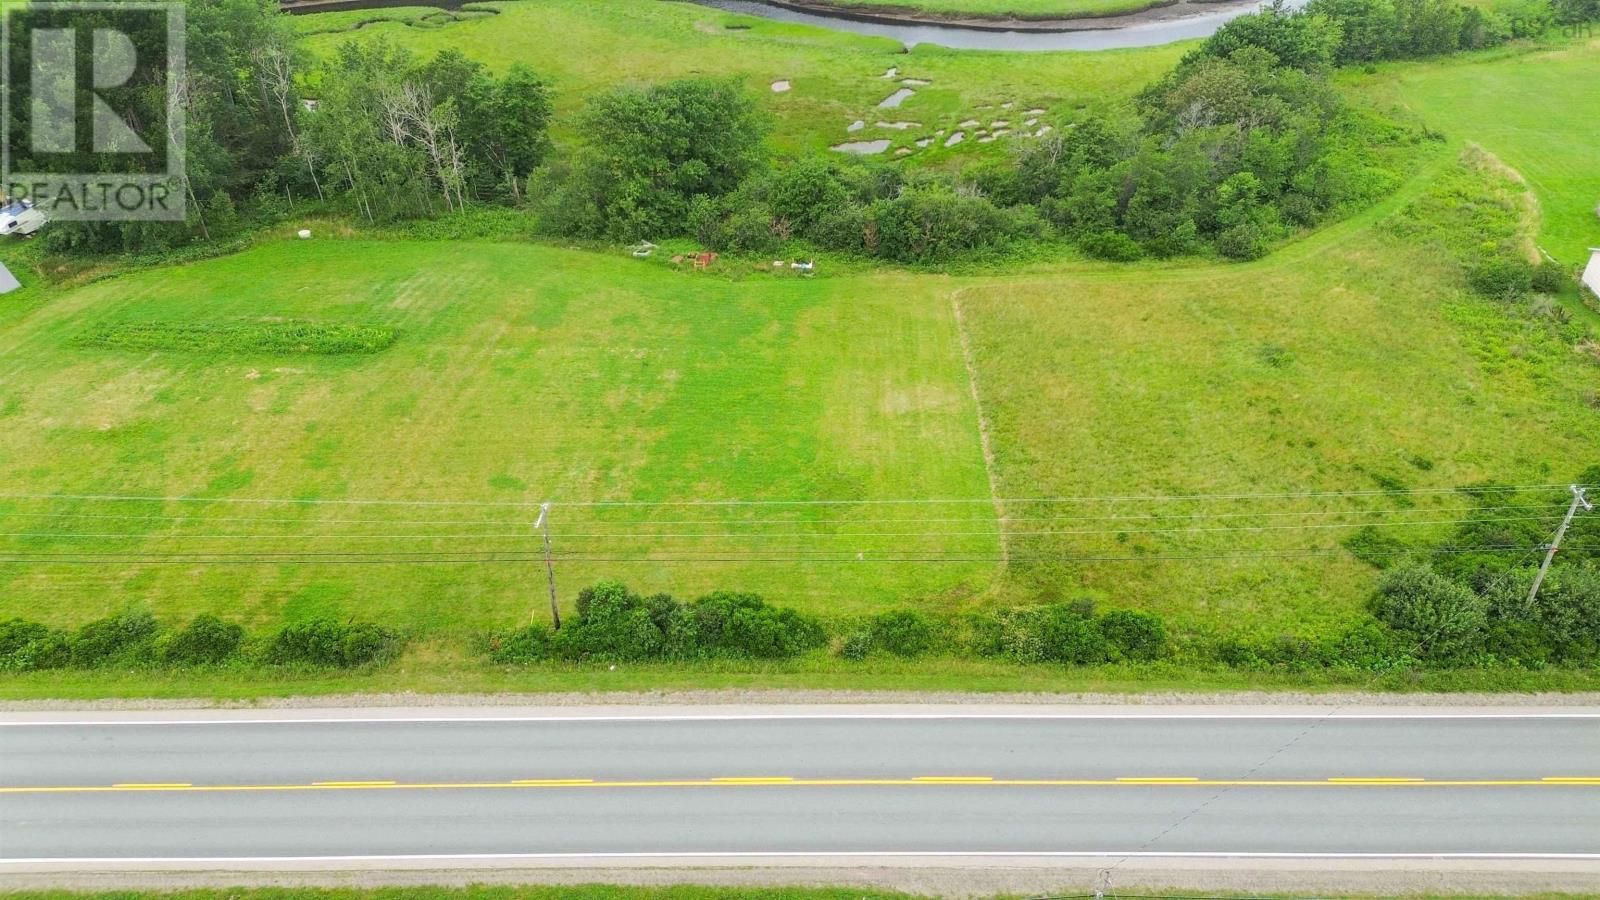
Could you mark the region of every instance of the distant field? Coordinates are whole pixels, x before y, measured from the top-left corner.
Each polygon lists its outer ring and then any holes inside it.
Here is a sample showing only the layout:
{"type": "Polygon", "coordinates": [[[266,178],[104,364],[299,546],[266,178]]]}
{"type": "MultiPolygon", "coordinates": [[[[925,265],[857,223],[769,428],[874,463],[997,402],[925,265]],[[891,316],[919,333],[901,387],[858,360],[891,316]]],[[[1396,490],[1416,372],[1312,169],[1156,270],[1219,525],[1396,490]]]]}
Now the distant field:
{"type": "Polygon", "coordinates": [[[1589,40],[1557,50],[1511,55],[1495,53],[1386,69],[1376,81],[1375,90],[1393,93],[1433,127],[1453,139],[1479,142],[1525,176],[1540,200],[1543,215],[1542,246],[1563,262],[1573,266],[1587,259],[1589,247],[1600,246],[1600,117],[1595,112],[1596,85],[1600,85],[1600,40],[1589,40]]]}
{"type": "MultiPolygon", "coordinates": [[[[499,15],[425,28],[391,21],[367,25],[356,32],[316,34],[307,41],[314,52],[329,52],[343,40],[386,38],[426,55],[451,46],[498,69],[520,61],[553,82],[559,114],[557,124],[596,92],[623,83],[647,83],[679,77],[707,75],[737,78],[773,116],[775,141],[783,150],[822,149],[851,137],[845,128],[858,119],[867,123],[863,135],[893,139],[895,147],[911,148],[919,161],[1003,146],[966,143],[956,150],[944,150],[940,142],[918,151],[914,141],[968,119],[1017,121],[1025,110],[1039,107],[1058,114],[1080,105],[1129,95],[1174,65],[1186,46],[1089,53],[1011,53],[955,51],[923,44],[907,54],[898,42],[730,14],[690,4],[642,0],[599,3],[592,0],[543,0],[472,5],[501,10],[499,15]],[[930,81],[898,109],[876,109],[899,85],[882,77],[892,67],[900,77],[930,81]],[[920,128],[878,129],[878,121],[919,123],[920,128]],[[775,94],[770,86],[781,79],[792,84],[790,91],[775,94]]],[[[317,30],[388,17],[413,21],[432,11],[402,10],[306,15],[295,19],[301,29],[317,30]]]]}

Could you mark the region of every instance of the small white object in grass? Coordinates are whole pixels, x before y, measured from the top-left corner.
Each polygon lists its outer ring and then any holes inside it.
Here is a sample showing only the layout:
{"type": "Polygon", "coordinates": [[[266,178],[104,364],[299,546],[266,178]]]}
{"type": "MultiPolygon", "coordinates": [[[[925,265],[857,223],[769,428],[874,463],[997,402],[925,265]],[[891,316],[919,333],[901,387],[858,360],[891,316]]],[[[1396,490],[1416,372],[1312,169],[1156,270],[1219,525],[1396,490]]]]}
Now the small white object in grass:
{"type": "Polygon", "coordinates": [[[876,123],[876,127],[886,129],[903,130],[922,127],[921,123],[904,121],[890,122],[880,121],[876,123]]]}
{"type": "Polygon", "coordinates": [[[910,148],[901,147],[903,148],[898,148],[895,152],[895,156],[901,156],[908,155],[913,152],[910,148]]]}
{"type": "Polygon", "coordinates": [[[609,671],[615,671],[617,667],[615,666],[617,665],[613,664],[609,666],[609,671]]]}
{"type": "Polygon", "coordinates": [[[1012,109],[1015,103],[1011,102],[1006,102],[1001,104],[1001,109],[1012,109]]]}
{"type": "Polygon", "coordinates": [[[1029,127],[1035,126],[1038,122],[1038,118],[1029,118],[1024,122],[1024,126],[1029,127]]]}
{"type": "Polygon", "coordinates": [[[968,119],[958,123],[959,127],[966,128],[976,127],[980,124],[978,120],[974,119],[968,119]]]}
{"type": "Polygon", "coordinates": [[[956,131],[948,137],[944,143],[944,147],[952,147],[962,142],[965,138],[965,133],[961,131],[956,131]]]}
{"type": "Polygon", "coordinates": [[[855,133],[865,128],[866,123],[862,120],[857,120],[847,127],[847,133],[855,133]]]}
{"type": "Polygon", "coordinates": [[[297,233],[297,237],[302,240],[312,238],[312,232],[308,229],[300,229],[297,233]]]}
{"type": "Polygon", "coordinates": [[[929,146],[933,143],[934,139],[933,137],[928,137],[919,139],[915,142],[917,147],[921,148],[925,148],[929,146]]]}
{"type": "Polygon", "coordinates": [[[791,83],[786,80],[780,80],[772,83],[771,86],[771,90],[776,93],[781,93],[789,91],[791,88],[791,83]]]}
{"type": "Polygon", "coordinates": [[[897,67],[890,67],[881,77],[884,79],[892,79],[896,77],[899,71],[897,67]]]}
{"type": "Polygon", "coordinates": [[[1010,123],[1009,120],[998,119],[991,122],[990,127],[991,129],[1007,127],[1010,123]]]}
{"type": "Polygon", "coordinates": [[[901,84],[911,86],[925,86],[932,83],[927,79],[906,78],[900,81],[901,84]]]}
{"type": "Polygon", "coordinates": [[[1034,108],[1026,111],[1026,114],[1030,116],[1038,116],[1042,115],[1047,111],[1043,108],[1034,108]]]}

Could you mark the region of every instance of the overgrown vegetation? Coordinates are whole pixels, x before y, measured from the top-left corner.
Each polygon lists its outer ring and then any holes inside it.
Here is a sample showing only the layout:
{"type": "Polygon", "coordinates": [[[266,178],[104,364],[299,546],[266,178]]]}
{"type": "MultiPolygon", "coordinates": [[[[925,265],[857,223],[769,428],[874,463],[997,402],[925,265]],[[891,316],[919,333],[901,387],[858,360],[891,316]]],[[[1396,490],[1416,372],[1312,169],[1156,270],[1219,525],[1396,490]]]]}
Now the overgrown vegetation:
{"type": "Polygon", "coordinates": [[[384,326],[359,324],[275,321],[213,324],[157,322],[134,322],[112,323],[92,327],[77,339],[80,346],[119,350],[162,351],[207,354],[240,353],[336,355],[373,353],[388,348],[397,337],[395,329],[384,326]]]}
{"type": "MultiPolygon", "coordinates": [[[[490,637],[489,658],[501,663],[565,660],[783,659],[826,645],[840,658],[858,662],[879,653],[906,659],[930,656],[995,658],[1017,663],[1093,666],[1115,663],[1150,663],[1171,657],[1192,665],[1221,665],[1250,670],[1342,669],[1381,672],[1410,668],[1600,668],[1600,523],[1586,520],[1571,532],[1564,553],[1534,603],[1529,601],[1542,517],[1530,517],[1506,535],[1494,512],[1514,497],[1510,491],[1479,487],[1462,493],[1483,511],[1464,518],[1447,545],[1396,547],[1369,601],[1371,617],[1318,637],[1287,635],[1260,638],[1195,631],[1174,635],[1160,616],[1128,609],[1097,613],[1093,599],[997,609],[940,619],[913,609],[891,609],[858,623],[837,619],[828,627],[787,610],[774,610],[754,595],[712,594],[689,606],[664,595],[644,598],[611,581],[582,592],[577,623],[554,633],[540,624],[490,637]]],[[[1587,484],[1600,483],[1599,465],[1583,474],[1587,484]]]]}
{"type": "Polygon", "coordinates": [[[787,608],[772,607],[756,594],[717,592],[686,604],[664,593],[644,598],[617,582],[605,582],[584,590],[578,595],[576,620],[555,632],[540,623],[489,638],[490,658],[500,663],[555,659],[577,660],[678,661],[718,658],[759,660],[789,658],[822,645],[827,636],[820,622],[787,608]]]}
{"type": "Polygon", "coordinates": [[[207,614],[198,615],[178,629],[165,626],[146,609],[131,607],[71,629],[59,629],[21,618],[0,621],[0,672],[27,672],[66,669],[143,669],[267,665],[294,668],[352,668],[379,665],[396,657],[405,642],[399,632],[373,623],[312,620],[288,624],[266,634],[247,636],[242,627],[207,614]]]}

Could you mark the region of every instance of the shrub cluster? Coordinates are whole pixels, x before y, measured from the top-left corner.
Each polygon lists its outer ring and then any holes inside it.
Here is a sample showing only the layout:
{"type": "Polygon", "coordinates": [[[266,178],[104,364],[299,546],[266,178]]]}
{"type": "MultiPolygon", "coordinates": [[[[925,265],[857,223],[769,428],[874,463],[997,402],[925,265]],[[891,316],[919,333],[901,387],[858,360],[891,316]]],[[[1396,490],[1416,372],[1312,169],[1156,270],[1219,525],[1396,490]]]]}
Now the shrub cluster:
{"type": "Polygon", "coordinates": [[[645,598],[617,582],[603,582],[580,592],[576,619],[555,632],[540,623],[489,637],[489,655],[495,662],[522,662],[553,659],[575,660],[672,661],[703,659],[784,659],[820,647],[827,641],[827,633],[819,622],[790,609],[771,606],[755,593],[715,592],[688,604],[663,593],[645,598]]]}
{"type": "Polygon", "coordinates": [[[1159,616],[1121,609],[1097,616],[1091,603],[1076,602],[1003,610],[979,619],[974,630],[974,650],[981,655],[1032,663],[1045,662],[1078,665],[1090,665],[1121,661],[1148,662],[1160,657],[1168,650],[1168,634],[1159,616]]]}
{"type": "Polygon", "coordinates": [[[201,613],[180,628],[167,629],[148,610],[129,608],[71,629],[57,629],[18,617],[0,623],[0,673],[59,669],[134,668],[175,668],[257,663],[311,667],[349,668],[389,661],[403,644],[397,632],[373,624],[315,620],[288,625],[250,642],[241,626],[201,613]]]}

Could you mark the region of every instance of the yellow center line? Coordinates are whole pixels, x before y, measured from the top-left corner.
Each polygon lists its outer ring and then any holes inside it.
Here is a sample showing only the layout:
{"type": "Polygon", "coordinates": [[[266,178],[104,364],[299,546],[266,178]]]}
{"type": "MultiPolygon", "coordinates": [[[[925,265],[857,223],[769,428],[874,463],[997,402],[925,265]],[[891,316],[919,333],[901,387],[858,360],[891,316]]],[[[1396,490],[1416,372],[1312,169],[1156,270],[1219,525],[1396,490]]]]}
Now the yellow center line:
{"type": "Polygon", "coordinates": [[[742,787],[932,787],[958,785],[1035,788],[1064,787],[1178,788],[1187,787],[1335,788],[1345,789],[1462,787],[1475,788],[1520,787],[1569,788],[1600,787],[1600,777],[1548,777],[1536,779],[1484,779],[1334,778],[1320,780],[1208,779],[1178,777],[1094,779],[998,779],[985,776],[922,776],[907,778],[795,778],[775,776],[761,777],[661,780],[530,779],[507,781],[461,782],[330,781],[303,784],[223,785],[195,785],[183,783],[121,783],[109,785],[53,786],[0,786],[0,794],[97,793],[143,791],[196,792],[285,792],[355,790],[455,790],[568,788],[579,789],[742,787]]]}

